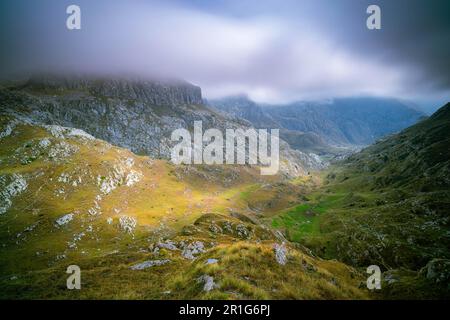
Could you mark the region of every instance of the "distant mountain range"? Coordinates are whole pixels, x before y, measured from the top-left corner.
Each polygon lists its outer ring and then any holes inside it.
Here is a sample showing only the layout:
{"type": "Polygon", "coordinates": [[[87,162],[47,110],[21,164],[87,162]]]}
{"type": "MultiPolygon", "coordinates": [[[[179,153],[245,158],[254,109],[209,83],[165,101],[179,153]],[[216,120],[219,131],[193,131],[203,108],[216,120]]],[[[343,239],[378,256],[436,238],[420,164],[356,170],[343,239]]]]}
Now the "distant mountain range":
{"type": "Polygon", "coordinates": [[[406,103],[395,99],[366,97],[356,98],[341,98],[323,102],[298,102],[282,105],[270,105],[258,104],[242,96],[215,100],[208,101],[209,104],[238,118],[249,120],[256,128],[280,128],[282,138],[290,143],[292,147],[302,150],[312,151],[320,154],[327,153],[333,153],[340,150],[332,147],[346,147],[367,145],[388,134],[396,132],[415,123],[426,115],[406,103]]]}

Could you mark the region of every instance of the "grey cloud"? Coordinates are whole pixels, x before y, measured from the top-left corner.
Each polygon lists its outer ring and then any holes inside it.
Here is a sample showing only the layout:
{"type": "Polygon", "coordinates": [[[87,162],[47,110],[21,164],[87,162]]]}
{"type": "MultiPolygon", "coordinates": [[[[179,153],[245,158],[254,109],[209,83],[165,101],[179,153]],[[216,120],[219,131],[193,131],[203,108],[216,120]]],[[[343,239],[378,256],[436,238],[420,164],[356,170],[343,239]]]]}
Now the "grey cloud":
{"type": "Polygon", "coordinates": [[[65,7],[72,2],[43,1],[17,3],[11,1],[2,4],[1,29],[0,69],[3,76],[20,72],[59,71],[115,74],[119,73],[183,78],[201,86],[206,97],[218,97],[230,94],[245,93],[255,100],[270,102],[364,94],[422,98],[446,96],[450,89],[448,57],[450,44],[448,23],[442,11],[449,5],[438,0],[432,5],[424,8],[425,1],[373,1],[382,7],[383,30],[369,32],[365,27],[367,1],[341,1],[338,6],[336,1],[285,1],[281,6],[270,0],[259,6],[257,1],[231,1],[214,3],[200,1],[184,2],[128,1],[77,1],[82,9],[82,31],[69,31],[65,29],[65,7]]]}

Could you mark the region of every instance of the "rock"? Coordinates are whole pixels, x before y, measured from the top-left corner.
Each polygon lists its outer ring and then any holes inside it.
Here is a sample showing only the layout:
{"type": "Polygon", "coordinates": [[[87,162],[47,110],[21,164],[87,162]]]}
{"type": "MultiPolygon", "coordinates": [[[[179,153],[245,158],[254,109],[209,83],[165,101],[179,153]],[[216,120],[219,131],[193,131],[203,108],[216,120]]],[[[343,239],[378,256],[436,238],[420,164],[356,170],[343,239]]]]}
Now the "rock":
{"type": "Polygon", "coordinates": [[[199,241],[195,241],[184,247],[181,255],[187,259],[193,260],[196,258],[195,255],[205,252],[203,242],[199,241]]]}
{"type": "Polygon", "coordinates": [[[226,220],[223,224],[223,228],[226,232],[227,233],[231,234],[233,233],[232,224],[231,222],[227,221],[226,220]]]}
{"type": "Polygon", "coordinates": [[[82,240],[82,239],[85,235],[85,233],[83,232],[79,232],[81,233],[75,234],[74,233],[73,237],[72,241],[67,242],[69,250],[70,249],[77,249],[77,243],[82,240]]]}
{"type": "Polygon", "coordinates": [[[209,227],[209,230],[213,233],[222,233],[222,229],[216,224],[215,223],[211,223],[209,227]]]}
{"type": "Polygon", "coordinates": [[[121,159],[115,163],[112,169],[107,176],[97,176],[97,183],[101,192],[104,194],[108,194],[123,184],[130,187],[140,181],[143,175],[142,172],[132,169],[133,163],[134,165],[134,160],[130,158],[125,159],[121,159]]]}
{"type": "Polygon", "coordinates": [[[55,221],[57,225],[57,226],[61,226],[66,224],[73,220],[74,215],[73,213],[69,213],[59,218],[55,221]]]}
{"type": "MultiPolygon", "coordinates": [[[[26,190],[28,186],[27,182],[24,177],[20,174],[13,174],[10,178],[11,181],[0,191],[0,214],[4,214],[12,205],[12,199],[20,194],[26,190]]],[[[4,175],[0,179],[0,189],[4,185],[7,179],[4,175]]]]}
{"type": "Polygon", "coordinates": [[[281,245],[277,244],[275,244],[274,249],[276,261],[281,265],[285,265],[287,261],[287,249],[284,242],[281,245]]]}
{"type": "Polygon", "coordinates": [[[203,290],[206,292],[208,292],[219,287],[214,281],[214,278],[208,275],[203,275],[196,280],[200,283],[204,283],[203,290]]]}
{"type": "Polygon", "coordinates": [[[169,263],[170,261],[169,259],[166,259],[162,260],[148,260],[138,264],[131,266],[130,269],[135,270],[142,270],[155,266],[160,266],[169,263]]]}
{"type": "Polygon", "coordinates": [[[128,233],[132,234],[137,224],[137,220],[133,217],[122,215],[119,219],[120,228],[127,233],[128,233]]]}
{"type": "Polygon", "coordinates": [[[101,209],[97,201],[94,202],[94,207],[88,209],[88,213],[92,216],[96,216],[101,214],[101,209]]]}
{"type": "Polygon", "coordinates": [[[6,126],[2,132],[0,132],[0,139],[2,139],[12,134],[12,133],[14,129],[19,123],[20,122],[14,119],[6,125],[6,126]]]}
{"type": "Polygon", "coordinates": [[[218,263],[218,259],[210,258],[211,259],[207,259],[207,262],[206,260],[205,265],[214,264],[218,263]]]}
{"type": "Polygon", "coordinates": [[[45,149],[51,145],[51,141],[47,138],[42,139],[39,143],[39,147],[45,149]]]}
{"type": "Polygon", "coordinates": [[[80,129],[74,128],[66,128],[68,129],[66,134],[69,136],[72,136],[81,138],[89,140],[95,140],[95,138],[91,135],[80,129]]]}
{"type": "Polygon", "coordinates": [[[237,235],[241,238],[246,239],[250,238],[251,232],[247,229],[245,225],[241,224],[238,224],[236,227],[237,235]]]}
{"type": "Polygon", "coordinates": [[[425,275],[427,279],[435,283],[441,283],[446,284],[450,283],[450,259],[434,259],[427,263],[427,264],[422,271],[425,275]]]}
{"type": "Polygon", "coordinates": [[[178,249],[175,242],[174,242],[170,240],[165,241],[167,242],[162,243],[158,243],[157,246],[161,248],[167,249],[173,251],[178,250],[178,249]]]}
{"type": "Polygon", "coordinates": [[[79,148],[76,146],[68,143],[64,141],[61,141],[52,147],[49,151],[48,156],[52,161],[59,162],[64,160],[77,152],[78,152],[79,148]]]}
{"type": "Polygon", "coordinates": [[[131,170],[126,177],[126,185],[129,187],[140,181],[142,177],[143,176],[141,172],[133,170],[131,170]]]}
{"type": "Polygon", "coordinates": [[[106,79],[90,77],[64,76],[45,74],[40,74],[30,78],[26,84],[27,88],[44,89],[82,91],[88,92],[96,96],[101,96],[119,99],[124,98],[136,100],[141,100],[151,105],[170,105],[174,106],[182,104],[202,104],[201,89],[198,87],[181,80],[167,80],[163,79],[157,80],[123,79],[118,78],[106,79]]]}

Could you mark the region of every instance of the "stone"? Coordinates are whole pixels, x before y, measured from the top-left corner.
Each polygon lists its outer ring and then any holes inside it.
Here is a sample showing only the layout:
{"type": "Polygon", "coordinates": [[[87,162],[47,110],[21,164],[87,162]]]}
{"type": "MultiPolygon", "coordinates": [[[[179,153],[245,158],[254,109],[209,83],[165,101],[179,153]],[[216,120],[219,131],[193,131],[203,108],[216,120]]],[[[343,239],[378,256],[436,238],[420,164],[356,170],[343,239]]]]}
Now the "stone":
{"type": "Polygon", "coordinates": [[[128,233],[132,234],[137,224],[137,220],[133,217],[122,215],[119,219],[120,228],[127,233],[128,233]]]}
{"type": "Polygon", "coordinates": [[[427,263],[427,264],[423,271],[427,279],[435,283],[441,283],[446,284],[450,283],[450,259],[434,259],[427,263]]]}
{"type": "Polygon", "coordinates": [[[206,260],[205,265],[214,264],[218,263],[218,259],[210,258],[211,259],[207,259],[207,262],[206,260]]]}
{"type": "Polygon", "coordinates": [[[74,215],[73,213],[69,213],[59,218],[55,221],[57,225],[58,226],[62,226],[67,224],[71,221],[73,220],[74,215]]]}
{"type": "Polygon", "coordinates": [[[193,260],[197,257],[195,255],[205,252],[203,242],[199,241],[195,241],[184,247],[181,255],[187,259],[193,260]]]}
{"type": "Polygon", "coordinates": [[[158,247],[173,251],[178,250],[178,249],[175,242],[168,240],[166,242],[162,242],[157,244],[158,247]]]}
{"type": "Polygon", "coordinates": [[[131,266],[130,269],[135,270],[142,270],[155,266],[160,266],[169,263],[170,261],[169,259],[166,259],[162,260],[148,260],[138,264],[131,266]]]}
{"type": "MultiPolygon", "coordinates": [[[[16,197],[27,189],[28,184],[24,177],[20,174],[13,174],[10,178],[10,183],[0,190],[0,214],[4,214],[12,205],[12,198],[16,197]]],[[[7,179],[4,175],[3,177],[0,177],[0,188],[7,179]]]]}
{"type": "Polygon", "coordinates": [[[203,291],[208,292],[219,287],[214,281],[214,278],[211,276],[207,275],[203,275],[197,279],[198,282],[204,284],[203,289],[203,291]]]}
{"type": "Polygon", "coordinates": [[[274,248],[275,256],[277,263],[281,265],[285,265],[287,261],[287,249],[284,242],[281,245],[277,244],[275,244],[274,248]]]}

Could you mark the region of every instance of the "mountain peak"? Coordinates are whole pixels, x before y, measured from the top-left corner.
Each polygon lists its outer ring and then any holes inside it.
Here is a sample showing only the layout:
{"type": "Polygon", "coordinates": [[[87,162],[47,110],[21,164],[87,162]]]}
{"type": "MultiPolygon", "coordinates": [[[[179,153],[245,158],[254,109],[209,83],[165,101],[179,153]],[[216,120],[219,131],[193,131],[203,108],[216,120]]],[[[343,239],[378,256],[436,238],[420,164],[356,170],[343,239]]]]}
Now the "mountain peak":
{"type": "Polygon", "coordinates": [[[436,111],[430,118],[431,119],[438,119],[442,118],[450,119],[450,102],[447,102],[447,103],[436,111]]]}
{"type": "Polygon", "coordinates": [[[146,79],[129,77],[112,77],[92,76],[45,74],[32,75],[22,88],[37,91],[63,91],[67,90],[76,91],[86,91],[94,95],[112,98],[131,100],[139,100],[154,105],[172,105],[203,104],[201,88],[183,80],[175,79],[170,79],[150,78],[146,79]]]}

